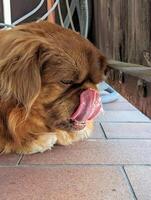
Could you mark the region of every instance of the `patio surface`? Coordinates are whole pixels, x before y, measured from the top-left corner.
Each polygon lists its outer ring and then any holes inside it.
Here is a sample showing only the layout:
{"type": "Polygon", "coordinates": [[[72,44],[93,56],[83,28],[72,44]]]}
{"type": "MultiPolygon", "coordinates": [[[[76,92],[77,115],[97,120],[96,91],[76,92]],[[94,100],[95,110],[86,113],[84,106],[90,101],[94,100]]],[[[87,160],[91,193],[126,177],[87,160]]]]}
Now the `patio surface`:
{"type": "Polygon", "coordinates": [[[104,116],[100,116],[96,119],[94,131],[91,138],[83,142],[79,142],[69,146],[56,146],[53,150],[40,154],[30,155],[26,156],[22,155],[9,155],[0,157],[0,200],[131,200],[135,199],[142,200],[151,200],[151,121],[134,107],[130,104],[121,96],[117,102],[104,105],[105,112],[104,116]]]}

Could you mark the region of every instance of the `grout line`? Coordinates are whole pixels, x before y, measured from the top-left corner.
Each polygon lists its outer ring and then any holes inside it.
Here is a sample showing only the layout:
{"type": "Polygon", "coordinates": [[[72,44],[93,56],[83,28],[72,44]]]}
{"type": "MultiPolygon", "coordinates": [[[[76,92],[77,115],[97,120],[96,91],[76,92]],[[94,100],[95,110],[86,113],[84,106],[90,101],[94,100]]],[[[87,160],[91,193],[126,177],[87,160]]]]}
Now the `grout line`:
{"type": "Polygon", "coordinates": [[[104,136],[106,140],[108,139],[104,129],[101,123],[99,123],[102,130],[104,136]]]}
{"type": "Polygon", "coordinates": [[[103,138],[95,138],[91,137],[86,140],[87,141],[91,141],[104,140],[105,139],[103,134],[103,138]]]}
{"type": "Polygon", "coordinates": [[[136,195],[132,185],[128,176],[124,167],[123,165],[121,168],[121,170],[124,176],[125,180],[126,180],[130,190],[133,196],[134,200],[137,200],[138,199],[136,195]]]}
{"type": "Polygon", "coordinates": [[[5,164],[6,165],[0,165],[0,168],[8,167],[13,168],[28,167],[34,167],[47,168],[62,167],[120,167],[122,168],[124,166],[135,166],[137,167],[142,166],[147,167],[151,167],[151,164],[25,164],[15,165],[17,166],[13,165],[9,165],[5,164]]]}
{"type": "MultiPolygon", "coordinates": [[[[108,121],[110,122],[104,122],[106,123],[118,123],[122,124],[120,123],[125,124],[130,124],[137,123],[135,124],[140,123],[147,124],[151,124],[151,121],[144,121],[146,122],[142,121],[143,122],[139,121],[140,122],[136,121],[137,122],[133,121],[128,122],[124,121],[116,121],[118,122],[114,121],[112,122],[108,121]]],[[[101,123],[105,123],[102,121],[100,119],[101,123]]],[[[95,122],[100,122],[98,121],[97,121],[95,122]]]]}
{"type": "Polygon", "coordinates": [[[108,138],[108,140],[151,140],[151,138],[108,138]]]}
{"type": "Polygon", "coordinates": [[[128,109],[124,110],[116,109],[113,110],[109,109],[105,109],[105,111],[136,111],[133,109],[128,109]]]}
{"type": "Polygon", "coordinates": [[[109,141],[113,141],[111,140],[116,141],[116,140],[119,141],[117,140],[121,141],[123,140],[124,142],[124,140],[128,141],[126,140],[131,141],[142,141],[140,140],[145,141],[149,141],[150,143],[151,139],[151,138],[108,138],[110,137],[102,138],[91,138],[91,137],[85,140],[86,142],[89,141],[87,142],[91,141],[95,141],[99,142],[100,141],[101,142],[106,140],[107,139],[109,141]]]}
{"type": "Polygon", "coordinates": [[[20,156],[16,164],[16,166],[20,165],[20,163],[23,157],[23,155],[20,155],[20,156]]]}
{"type": "Polygon", "coordinates": [[[130,123],[144,123],[148,124],[151,123],[151,121],[103,121],[99,120],[98,122],[103,123],[116,123],[114,124],[119,123],[125,123],[123,124],[130,123]]]}
{"type": "Polygon", "coordinates": [[[100,137],[102,138],[96,137],[89,137],[84,141],[87,141],[93,139],[91,140],[95,139],[94,140],[98,139],[102,139],[101,140],[105,138],[100,137]]]}
{"type": "MultiPolygon", "coordinates": [[[[146,115],[142,113],[142,112],[137,109],[131,112],[138,112],[144,116],[146,116],[146,115]]],[[[123,112],[123,110],[118,110],[121,112],[123,112]]],[[[116,110],[115,111],[116,113],[116,110]]]]}

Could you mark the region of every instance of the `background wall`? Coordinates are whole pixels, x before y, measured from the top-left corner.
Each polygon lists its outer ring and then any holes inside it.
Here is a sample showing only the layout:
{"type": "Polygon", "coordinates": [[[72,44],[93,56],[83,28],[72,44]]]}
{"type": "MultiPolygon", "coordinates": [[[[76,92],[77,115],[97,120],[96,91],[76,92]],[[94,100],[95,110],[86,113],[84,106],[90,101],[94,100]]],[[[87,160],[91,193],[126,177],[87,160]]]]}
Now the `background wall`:
{"type": "MultiPolygon", "coordinates": [[[[11,22],[8,24],[12,23],[29,12],[35,8],[40,2],[40,0],[31,0],[33,1],[27,0],[22,1],[20,0],[8,0],[10,5],[11,15],[11,22]]],[[[26,22],[28,22],[37,20],[38,19],[43,15],[46,13],[47,9],[47,1],[45,0],[45,1],[40,9],[33,15],[21,23],[26,22]]],[[[3,6],[4,8],[3,2],[6,0],[0,0],[0,22],[4,22],[4,17],[3,6]]],[[[6,14],[10,14],[8,13],[6,12],[6,14]]],[[[8,9],[9,11],[9,8],[8,9]]]]}
{"type": "Polygon", "coordinates": [[[96,45],[105,53],[108,58],[117,60],[122,61],[135,63],[147,65],[143,55],[143,50],[147,50],[151,52],[151,0],[94,0],[94,24],[95,32],[94,37],[96,45]]]}
{"type": "Polygon", "coordinates": [[[0,22],[3,22],[3,7],[2,0],[0,0],[0,22]]]}

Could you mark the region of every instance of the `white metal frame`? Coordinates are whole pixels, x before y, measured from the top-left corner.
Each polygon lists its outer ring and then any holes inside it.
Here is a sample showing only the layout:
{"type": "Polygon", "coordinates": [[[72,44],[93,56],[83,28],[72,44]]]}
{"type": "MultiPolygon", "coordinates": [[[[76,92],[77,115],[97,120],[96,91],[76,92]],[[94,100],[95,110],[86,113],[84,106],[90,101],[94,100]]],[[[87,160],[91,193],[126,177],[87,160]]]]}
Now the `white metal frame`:
{"type": "MultiPolygon", "coordinates": [[[[87,37],[88,33],[89,20],[88,5],[88,0],[82,0],[84,1],[78,0],[72,0],[70,4],[69,5],[69,0],[66,0],[67,14],[67,15],[64,21],[63,20],[61,12],[60,3],[61,0],[56,0],[53,5],[38,21],[44,20],[45,19],[57,8],[58,10],[60,22],[63,27],[68,28],[70,24],[73,31],[75,31],[75,27],[72,19],[75,9],[77,9],[78,16],[80,25],[80,33],[85,37],[87,37]],[[83,20],[82,16],[83,9],[84,7],[85,9],[85,14],[84,12],[85,18],[85,20],[83,20]],[[82,4],[81,4],[83,8],[81,8],[80,10],[80,2],[82,2],[82,4]]],[[[2,23],[0,23],[0,25],[3,25],[12,26],[12,27],[20,23],[32,15],[39,10],[45,1],[46,0],[41,0],[39,4],[30,12],[20,18],[14,22],[12,24],[11,15],[11,8],[10,1],[12,0],[3,0],[4,14],[4,24],[2,23]]]]}
{"type": "Polygon", "coordinates": [[[10,0],[3,0],[3,5],[4,19],[4,23],[7,24],[12,24],[11,15],[11,7],[10,0]]]}

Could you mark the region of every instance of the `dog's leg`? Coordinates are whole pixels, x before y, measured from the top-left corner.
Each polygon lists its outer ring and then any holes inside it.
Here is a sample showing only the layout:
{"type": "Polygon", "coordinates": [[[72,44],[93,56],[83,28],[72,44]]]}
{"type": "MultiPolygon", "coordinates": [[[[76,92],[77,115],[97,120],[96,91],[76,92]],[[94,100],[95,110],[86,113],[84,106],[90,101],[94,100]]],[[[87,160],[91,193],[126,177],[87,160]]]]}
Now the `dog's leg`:
{"type": "Polygon", "coordinates": [[[3,153],[8,153],[13,152],[21,154],[30,154],[39,153],[39,152],[41,153],[47,150],[49,150],[53,147],[57,140],[57,138],[55,134],[49,133],[44,134],[46,133],[42,134],[44,135],[39,135],[37,139],[33,140],[32,142],[25,145],[20,146],[16,146],[13,144],[7,143],[4,148],[3,153]]]}
{"type": "Polygon", "coordinates": [[[91,134],[93,126],[93,122],[91,121],[89,122],[88,122],[86,127],[83,130],[69,133],[69,132],[58,130],[56,132],[57,140],[57,144],[64,145],[68,145],[73,143],[74,142],[83,140],[88,138],[91,134]]]}
{"type": "Polygon", "coordinates": [[[42,135],[38,137],[38,139],[33,141],[29,148],[30,149],[25,150],[24,154],[25,153],[30,154],[41,152],[41,153],[47,150],[51,150],[51,149],[54,145],[56,143],[57,139],[56,135],[48,134],[44,135],[42,135]]]}

